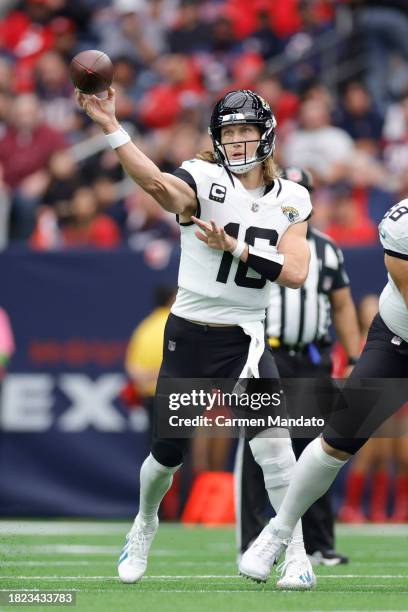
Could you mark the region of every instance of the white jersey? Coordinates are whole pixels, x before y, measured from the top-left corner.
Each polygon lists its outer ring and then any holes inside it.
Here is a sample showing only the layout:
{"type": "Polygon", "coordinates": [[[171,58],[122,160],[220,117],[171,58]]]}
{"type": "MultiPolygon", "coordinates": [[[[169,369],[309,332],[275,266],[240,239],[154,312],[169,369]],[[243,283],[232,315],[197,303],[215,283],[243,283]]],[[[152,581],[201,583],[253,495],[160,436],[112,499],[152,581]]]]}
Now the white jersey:
{"type": "MultiPolygon", "coordinates": [[[[199,160],[185,161],[175,174],[188,182],[196,190],[198,203],[196,216],[207,222],[213,219],[218,226],[222,226],[228,234],[264,250],[274,251],[284,233],[292,224],[304,221],[310,216],[312,208],[308,191],[303,187],[291,181],[281,179],[275,180],[270,188],[266,188],[264,194],[252,194],[245,189],[240,181],[220,165],[199,160]]],[[[181,226],[181,255],[178,284],[179,288],[172,312],[178,316],[197,321],[211,323],[238,324],[264,320],[266,308],[269,304],[271,283],[231,254],[210,248],[195,236],[197,226],[192,222],[181,226]]]]}
{"type": "MultiPolygon", "coordinates": [[[[408,260],[408,199],[404,199],[392,207],[386,214],[379,226],[379,231],[380,239],[386,253],[395,257],[408,260]]],[[[381,294],[379,310],[381,316],[384,322],[391,331],[408,343],[408,309],[403,297],[388,273],[388,282],[381,294]]]]}

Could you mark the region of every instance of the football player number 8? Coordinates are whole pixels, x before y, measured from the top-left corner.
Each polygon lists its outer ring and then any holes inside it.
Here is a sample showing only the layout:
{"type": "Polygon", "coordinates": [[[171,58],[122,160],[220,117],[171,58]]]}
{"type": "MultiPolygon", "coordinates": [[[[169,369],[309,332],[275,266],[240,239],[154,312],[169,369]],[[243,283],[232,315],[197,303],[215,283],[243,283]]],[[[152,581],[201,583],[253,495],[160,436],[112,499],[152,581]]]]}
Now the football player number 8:
{"type": "Polygon", "coordinates": [[[403,215],[408,214],[408,209],[407,207],[403,205],[403,206],[396,207],[392,209],[383,217],[385,218],[389,217],[392,221],[398,221],[403,215]]]}
{"type": "MultiPolygon", "coordinates": [[[[240,260],[234,280],[237,286],[259,289],[265,287],[266,279],[262,277],[256,278],[247,276],[248,269],[248,265],[240,260]]],[[[244,240],[249,245],[254,245],[256,238],[269,240],[270,246],[276,246],[278,239],[278,234],[276,230],[250,226],[246,231],[244,240]]],[[[216,280],[222,283],[227,283],[228,278],[233,260],[232,254],[228,252],[224,252],[216,280]]],[[[223,227],[225,232],[236,239],[239,233],[239,223],[230,223],[223,227]]]]}

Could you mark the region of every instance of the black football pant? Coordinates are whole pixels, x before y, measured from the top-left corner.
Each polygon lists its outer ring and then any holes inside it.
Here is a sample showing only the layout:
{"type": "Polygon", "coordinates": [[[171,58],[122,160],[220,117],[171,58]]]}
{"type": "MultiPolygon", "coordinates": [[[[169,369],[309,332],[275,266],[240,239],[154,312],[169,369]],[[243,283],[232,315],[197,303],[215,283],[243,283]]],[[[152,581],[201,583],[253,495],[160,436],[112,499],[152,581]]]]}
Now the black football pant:
{"type": "MultiPolygon", "coordinates": [[[[269,500],[265,489],[262,471],[253,458],[251,450],[247,441],[241,439],[238,445],[235,471],[238,482],[237,490],[239,497],[237,501],[237,537],[240,550],[244,552],[265,526],[266,522],[265,513],[269,500]]],[[[331,503],[330,493],[328,492],[309,508],[302,518],[303,531],[306,553],[311,554],[318,550],[323,551],[334,549],[334,516],[331,503]]],[[[308,353],[299,353],[291,354],[285,349],[272,350],[279,373],[282,378],[330,378],[331,366],[329,348],[320,350],[320,363],[316,364],[312,362],[308,353]]],[[[302,400],[302,390],[299,386],[298,393],[295,387],[286,399],[288,412],[291,417],[291,404],[302,400]]],[[[292,444],[297,459],[305,447],[312,440],[301,438],[292,438],[292,444]]]]}
{"type": "Polygon", "coordinates": [[[335,404],[335,410],[323,429],[323,437],[332,447],[354,455],[379,427],[391,416],[400,409],[408,399],[408,343],[403,341],[391,331],[390,331],[378,313],[370,327],[365,347],[356,365],[346,383],[342,395],[335,404]],[[366,390],[357,392],[355,390],[360,381],[364,382],[367,378],[369,383],[366,390]],[[377,401],[381,394],[383,401],[377,401]]]}
{"type": "MultiPolygon", "coordinates": [[[[158,378],[153,439],[151,451],[156,460],[163,465],[173,467],[183,462],[183,458],[189,447],[189,437],[174,437],[161,435],[160,418],[160,403],[157,397],[166,386],[166,381],[173,379],[222,379],[231,381],[231,391],[247,360],[250,338],[239,326],[223,327],[214,327],[196,324],[170,313],[165,329],[163,351],[163,360],[158,378]]],[[[248,385],[264,383],[271,391],[279,389],[278,374],[274,359],[269,349],[265,348],[259,363],[259,373],[261,381],[251,380],[248,385]]],[[[266,427],[259,428],[255,427],[245,433],[249,440],[266,427]]],[[[263,409],[260,409],[255,416],[263,416],[263,409]]],[[[266,417],[269,412],[269,406],[264,413],[266,417]]],[[[222,436],[222,430],[217,434],[222,436]]]]}

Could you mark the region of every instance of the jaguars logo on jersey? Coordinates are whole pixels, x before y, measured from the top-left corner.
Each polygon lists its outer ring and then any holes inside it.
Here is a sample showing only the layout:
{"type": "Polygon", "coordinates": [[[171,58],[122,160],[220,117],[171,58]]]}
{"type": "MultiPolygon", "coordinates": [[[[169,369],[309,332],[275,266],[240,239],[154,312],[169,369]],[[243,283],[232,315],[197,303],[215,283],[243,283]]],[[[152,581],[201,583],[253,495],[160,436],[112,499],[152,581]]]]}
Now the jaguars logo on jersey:
{"type": "Polygon", "coordinates": [[[291,223],[295,222],[299,217],[299,211],[295,208],[291,206],[283,206],[281,210],[291,223]]]}

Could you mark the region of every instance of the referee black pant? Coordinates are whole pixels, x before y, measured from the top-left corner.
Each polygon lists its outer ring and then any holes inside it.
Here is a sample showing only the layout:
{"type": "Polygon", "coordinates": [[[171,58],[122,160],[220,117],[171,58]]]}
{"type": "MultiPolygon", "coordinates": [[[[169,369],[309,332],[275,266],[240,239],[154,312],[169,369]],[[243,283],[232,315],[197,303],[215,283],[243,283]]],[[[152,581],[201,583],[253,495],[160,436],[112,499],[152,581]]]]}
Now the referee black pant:
{"type": "MultiPolygon", "coordinates": [[[[240,439],[238,444],[235,469],[236,482],[237,532],[238,547],[240,552],[244,552],[263,529],[266,523],[266,511],[269,501],[265,488],[262,471],[254,459],[247,440],[240,439]]],[[[314,503],[302,518],[304,541],[307,554],[312,554],[317,551],[325,551],[334,549],[334,514],[332,508],[330,493],[328,492],[314,503]]],[[[281,378],[323,378],[330,379],[331,369],[330,352],[328,348],[321,349],[319,364],[313,363],[308,353],[290,353],[287,349],[273,349],[273,355],[281,378]]],[[[297,459],[305,447],[312,440],[301,438],[292,438],[292,444],[297,459]]],[[[288,414],[291,414],[291,404],[297,405],[301,397],[301,387],[296,398],[296,386],[293,390],[294,397],[286,397],[288,414]]]]}

